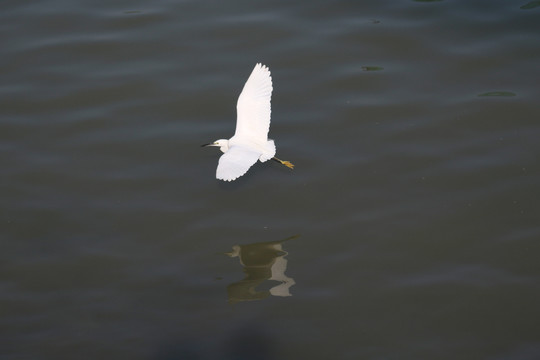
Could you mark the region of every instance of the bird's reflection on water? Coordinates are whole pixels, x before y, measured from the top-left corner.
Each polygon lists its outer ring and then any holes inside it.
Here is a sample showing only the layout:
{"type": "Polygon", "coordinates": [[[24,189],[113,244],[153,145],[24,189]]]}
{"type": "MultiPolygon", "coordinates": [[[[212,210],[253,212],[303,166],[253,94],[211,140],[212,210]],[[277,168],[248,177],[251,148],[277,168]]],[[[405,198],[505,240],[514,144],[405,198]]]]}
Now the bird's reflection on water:
{"type": "Polygon", "coordinates": [[[280,241],[264,242],[242,245],[234,245],[232,251],[225,254],[231,257],[238,257],[245,273],[246,277],[242,280],[231,284],[227,286],[228,299],[230,303],[235,303],[243,301],[261,300],[271,295],[284,297],[292,295],[289,290],[295,283],[294,279],[285,275],[287,264],[285,257],[288,253],[283,248],[283,242],[299,237],[299,234],[280,241]],[[267,280],[276,281],[280,283],[267,290],[257,290],[256,288],[267,280]]]}

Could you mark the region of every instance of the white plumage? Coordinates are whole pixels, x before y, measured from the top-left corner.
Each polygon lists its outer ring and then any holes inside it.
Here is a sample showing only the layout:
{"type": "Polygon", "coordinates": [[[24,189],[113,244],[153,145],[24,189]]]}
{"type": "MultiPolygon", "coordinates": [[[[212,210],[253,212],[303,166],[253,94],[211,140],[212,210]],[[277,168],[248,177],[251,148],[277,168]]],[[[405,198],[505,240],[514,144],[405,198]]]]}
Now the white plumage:
{"type": "Polygon", "coordinates": [[[239,145],[229,147],[229,150],[222,155],[219,160],[216,172],[216,178],[221,180],[232,181],[245,174],[250,167],[259,159],[260,153],[249,148],[239,145]]]}
{"type": "Polygon", "coordinates": [[[270,125],[271,113],[271,109],[272,81],[269,68],[259,63],[255,66],[240,95],[237,102],[237,120],[235,137],[245,137],[257,142],[264,143],[267,139],[270,125]]]}
{"type": "Polygon", "coordinates": [[[232,181],[245,174],[252,165],[258,160],[262,162],[273,159],[291,168],[293,167],[292,163],[275,158],[276,148],[273,140],[267,139],[270,125],[271,107],[272,81],[269,68],[259,63],[254,68],[245,85],[238,99],[237,106],[237,121],[235,135],[228,140],[222,139],[202,146],[218,146],[224,154],[220,157],[216,173],[216,178],[221,180],[232,181]]]}

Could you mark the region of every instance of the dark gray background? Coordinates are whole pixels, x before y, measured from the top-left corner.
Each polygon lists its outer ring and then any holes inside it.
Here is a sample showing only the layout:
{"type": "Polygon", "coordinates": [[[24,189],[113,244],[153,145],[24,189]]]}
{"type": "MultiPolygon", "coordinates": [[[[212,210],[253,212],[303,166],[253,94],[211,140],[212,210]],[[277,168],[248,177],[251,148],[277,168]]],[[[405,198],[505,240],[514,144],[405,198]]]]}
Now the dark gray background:
{"type": "MultiPolygon", "coordinates": [[[[540,355],[539,302],[540,175],[539,152],[540,7],[520,1],[99,1],[48,0],[42,1],[3,1],[0,7],[0,143],[1,149],[0,262],[0,358],[5,359],[538,359],[540,355]],[[276,140],[279,157],[297,164],[293,172],[276,163],[258,164],[233,184],[215,180],[219,151],[198,145],[234,134],[236,99],[256,61],[270,66],[274,83],[270,137],[276,140]],[[278,241],[300,235],[282,244],[288,261],[286,275],[295,281],[290,297],[269,296],[259,301],[228,303],[227,287],[245,278],[239,259],[225,256],[234,245],[278,241]]],[[[261,292],[279,283],[261,280],[261,292]]]]}

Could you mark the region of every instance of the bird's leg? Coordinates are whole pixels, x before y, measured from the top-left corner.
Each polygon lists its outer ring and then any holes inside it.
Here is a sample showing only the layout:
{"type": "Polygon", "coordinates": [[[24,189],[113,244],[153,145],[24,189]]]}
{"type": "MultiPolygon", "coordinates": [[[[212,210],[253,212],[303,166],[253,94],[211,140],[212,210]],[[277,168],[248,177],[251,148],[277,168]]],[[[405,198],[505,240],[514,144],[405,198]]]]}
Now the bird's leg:
{"type": "Polygon", "coordinates": [[[274,157],[271,159],[282,164],[288,167],[288,168],[292,169],[294,168],[294,164],[290,163],[292,162],[282,160],[277,158],[278,157],[274,157]]]}

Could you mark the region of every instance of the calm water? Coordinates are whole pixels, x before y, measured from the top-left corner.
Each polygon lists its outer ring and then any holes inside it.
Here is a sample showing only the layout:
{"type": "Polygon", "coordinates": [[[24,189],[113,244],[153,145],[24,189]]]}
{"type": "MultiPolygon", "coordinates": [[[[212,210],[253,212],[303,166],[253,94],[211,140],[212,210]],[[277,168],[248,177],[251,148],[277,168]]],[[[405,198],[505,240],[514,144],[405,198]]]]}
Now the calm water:
{"type": "Polygon", "coordinates": [[[1,187],[0,359],[540,359],[540,185],[540,91],[540,3],[536,1],[277,1],[265,2],[231,1],[4,1],[0,6],[0,105],[1,187]],[[256,61],[271,68],[274,82],[271,137],[277,140],[278,156],[297,164],[293,172],[275,163],[259,164],[233,184],[215,180],[218,150],[198,146],[233,134],[236,98],[256,61]]]}

